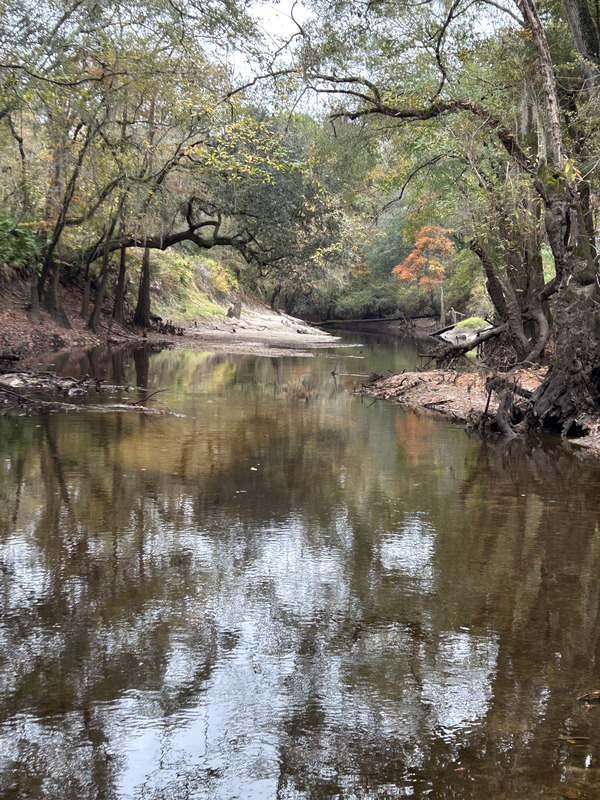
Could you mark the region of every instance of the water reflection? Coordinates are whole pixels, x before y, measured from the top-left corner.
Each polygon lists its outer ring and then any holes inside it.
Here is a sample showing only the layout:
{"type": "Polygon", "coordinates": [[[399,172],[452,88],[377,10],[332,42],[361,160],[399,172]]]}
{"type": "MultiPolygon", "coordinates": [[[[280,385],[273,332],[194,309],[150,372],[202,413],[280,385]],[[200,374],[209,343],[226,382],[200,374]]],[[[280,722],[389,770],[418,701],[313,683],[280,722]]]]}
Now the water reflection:
{"type": "Polygon", "coordinates": [[[557,443],[514,442],[504,447],[470,440],[457,428],[380,403],[362,403],[346,390],[352,379],[331,376],[333,362],[341,373],[361,354],[367,372],[410,365],[411,353],[366,342],[360,350],[334,351],[314,359],[261,359],[192,353],[78,355],[62,368],[90,371],[92,362],[107,379],[169,390],[161,397],[185,418],[150,418],[116,414],[0,419],[0,795],[15,798],[364,798],[421,796],[476,799],[597,794],[598,712],[576,704],[577,694],[600,686],[598,650],[600,597],[599,468],[576,459],[557,443]]]}

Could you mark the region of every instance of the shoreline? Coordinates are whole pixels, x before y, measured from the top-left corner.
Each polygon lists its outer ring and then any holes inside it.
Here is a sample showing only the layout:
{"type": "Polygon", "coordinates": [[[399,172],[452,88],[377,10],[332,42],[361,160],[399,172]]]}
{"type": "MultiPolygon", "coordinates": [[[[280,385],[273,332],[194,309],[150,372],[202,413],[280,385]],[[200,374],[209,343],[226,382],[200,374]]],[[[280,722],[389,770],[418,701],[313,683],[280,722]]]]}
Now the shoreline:
{"type": "MultiPolygon", "coordinates": [[[[425,372],[408,372],[377,379],[363,387],[360,393],[397,404],[414,411],[427,410],[459,423],[468,423],[474,413],[478,414],[486,412],[491,416],[495,415],[499,404],[497,396],[493,392],[490,398],[485,385],[488,375],[482,371],[458,372],[447,369],[438,369],[425,372]]],[[[533,369],[523,370],[516,374],[522,388],[533,391],[542,383],[547,371],[546,366],[533,369]]]]}
{"type": "MultiPolygon", "coordinates": [[[[499,401],[495,391],[490,394],[485,384],[490,374],[482,370],[471,372],[454,372],[450,370],[438,369],[425,372],[409,372],[375,379],[356,391],[361,394],[395,404],[417,413],[427,413],[467,427],[483,415],[493,418],[498,410],[499,401]]],[[[600,416],[589,422],[589,434],[582,437],[559,437],[579,451],[583,450],[595,456],[600,457],[600,416]]],[[[532,392],[541,384],[547,373],[547,366],[528,369],[523,369],[510,374],[522,389],[532,392]]]]}
{"type": "MultiPolygon", "coordinates": [[[[274,357],[314,357],[316,350],[335,346],[340,337],[282,312],[276,312],[256,301],[245,301],[240,318],[230,317],[225,313],[219,317],[200,320],[183,331],[183,335],[170,335],[115,324],[109,315],[103,315],[98,334],[89,330],[79,314],[77,294],[69,295],[63,299],[72,327],[67,330],[53,321],[46,312],[42,312],[42,322],[36,324],[29,316],[22,295],[14,292],[0,308],[0,374],[18,373],[49,356],[55,358],[68,351],[98,347],[142,347],[219,352],[232,354],[274,357]]],[[[425,413],[467,426],[476,418],[484,414],[493,417],[498,407],[498,398],[495,392],[490,395],[484,384],[490,373],[484,370],[461,372],[441,370],[417,371],[375,378],[355,392],[396,404],[417,413],[425,413]]],[[[600,417],[591,421],[589,434],[585,437],[565,439],[574,446],[600,457],[600,417]]],[[[548,370],[545,366],[512,373],[522,388],[532,392],[541,384],[548,370]]]]}
{"type": "Polygon", "coordinates": [[[253,355],[312,357],[314,349],[333,345],[340,338],[289,315],[274,311],[258,302],[246,302],[242,309],[240,318],[228,317],[225,311],[223,315],[197,321],[194,326],[185,328],[182,335],[166,334],[153,330],[145,330],[131,326],[120,326],[107,314],[102,314],[98,332],[92,332],[80,314],[80,297],[75,293],[66,293],[62,299],[72,328],[65,328],[55,323],[45,311],[41,310],[41,323],[36,323],[30,317],[24,292],[17,287],[5,295],[0,310],[0,356],[6,356],[0,365],[8,367],[11,363],[23,367],[44,356],[78,348],[90,349],[97,346],[157,346],[253,355]]]}

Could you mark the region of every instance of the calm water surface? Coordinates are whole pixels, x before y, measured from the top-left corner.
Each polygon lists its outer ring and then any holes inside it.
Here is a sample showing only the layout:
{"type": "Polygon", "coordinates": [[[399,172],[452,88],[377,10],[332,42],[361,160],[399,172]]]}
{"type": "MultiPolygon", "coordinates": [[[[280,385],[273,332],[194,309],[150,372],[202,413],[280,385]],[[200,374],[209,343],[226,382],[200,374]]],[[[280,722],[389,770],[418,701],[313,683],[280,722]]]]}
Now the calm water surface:
{"type": "Polygon", "coordinates": [[[112,381],[166,391],[154,398],[185,417],[108,413],[0,419],[0,794],[3,798],[280,799],[432,797],[483,800],[600,796],[600,706],[585,708],[575,698],[584,691],[600,688],[600,466],[575,459],[558,441],[490,445],[468,437],[457,427],[352,395],[356,374],[410,368],[416,359],[413,345],[364,336],[345,339],[360,346],[320,351],[314,359],[274,359],[191,352],[76,354],[59,365],[64,372],[103,374],[112,381]]]}

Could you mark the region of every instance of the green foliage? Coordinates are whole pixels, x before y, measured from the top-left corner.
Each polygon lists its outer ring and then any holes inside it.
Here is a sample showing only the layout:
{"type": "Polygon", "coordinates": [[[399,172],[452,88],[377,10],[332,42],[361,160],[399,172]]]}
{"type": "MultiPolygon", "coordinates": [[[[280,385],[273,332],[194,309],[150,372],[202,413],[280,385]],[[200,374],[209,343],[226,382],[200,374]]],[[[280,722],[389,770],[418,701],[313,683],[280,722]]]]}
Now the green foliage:
{"type": "Polygon", "coordinates": [[[9,280],[16,275],[25,276],[33,267],[40,253],[40,245],[31,226],[21,223],[5,217],[0,217],[0,274],[5,280],[9,280]]]}
{"type": "Polygon", "coordinates": [[[595,102],[571,102],[581,89],[580,64],[560,6],[544,5],[544,26],[562,79],[564,129],[582,151],[557,174],[542,151],[544,110],[538,59],[531,35],[510,16],[479,3],[364,3],[360,0],[307,0],[314,14],[306,22],[306,36],[296,50],[281,48],[272,59],[244,1],[192,0],[180,8],[165,0],[120,3],[86,0],[68,7],[50,0],[6,0],[0,32],[6,66],[0,78],[3,114],[0,118],[0,265],[7,274],[43,259],[52,247],[57,262],[73,273],[100,251],[108,233],[140,246],[151,241],[154,285],[160,308],[178,307],[182,314],[210,313],[211,303],[227,296],[239,284],[292,311],[358,316],[432,310],[442,284],[447,305],[481,314],[492,313],[480,264],[467,247],[477,242],[499,276],[530,287],[553,275],[553,258],[542,246],[543,209],[535,194],[535,179],[552,191],[586,173],[595,187],[600,125],[595,102]],[[311,103],[299,103],[307,82],[331,102],[333,125],[318,118],[311,103]],[[525,154],[540,165],[537,173],[520,168],[497,132],[505,127],[525,154]],[[416,116],[405,126],[402,114],[381,114],[382,108],[434,109],[437,102],[447,111],[416,116]],[[277,77],[270,85],[247,75],[263,58],[277,77]],[[229,66],[232,49],[244,71],[242,92],[229,66]],[[215,248],[231,268],[195,256],[215,248]],[[422,286],[398,285],[391,272],[397,265],[406,281],[414,277],[422,286]],[[180,250],[172,255],[158,252],[171,237],[180,250]],[[12,219],[33,220],[35,226],[16,225],[12,219]],[[439,231],[427,244],[422,231],[439,231]],[[378,226],[372,221],[386,207],[378,226]]]}
{"type": "MultiPolygon", "coordinates": [[[[225,313],[229,295],[237,290],[237,282],[230,266],[206,257],[186,255],[174,250],[152,251],[151,256],[151,271],[155,314],[179,324],[189,324],[198,319],[208,319],[225,313]]],[[[141,268],[142,250],[133,250],[130,255],[131,273],[134,278],[141,268]]],[[[135,302],[135,280],[130,285],[130,304],[135,302]]]]}

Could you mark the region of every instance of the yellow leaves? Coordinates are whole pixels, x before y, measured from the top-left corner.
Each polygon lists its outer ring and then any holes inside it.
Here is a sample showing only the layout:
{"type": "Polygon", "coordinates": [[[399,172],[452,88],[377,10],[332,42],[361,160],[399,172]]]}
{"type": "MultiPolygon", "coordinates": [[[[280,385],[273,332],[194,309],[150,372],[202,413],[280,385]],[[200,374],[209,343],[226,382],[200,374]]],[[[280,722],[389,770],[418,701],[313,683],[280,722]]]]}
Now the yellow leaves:
{"type": "Polygon", "coordinates": [[[564,174],[568,181],[579,182],[582,178],[581,172],[576,168],[572,161],[566,159],[564,170],[564,174]]]}
{"type": "Polygon", "coordinates": [[[44,229],[49,230],[54,226],[54,222],[50,220],[38,220],[40,221],[28,222],[21,222],[17,223],[18,227],[25,227],[38,229],[44,229]]]}

